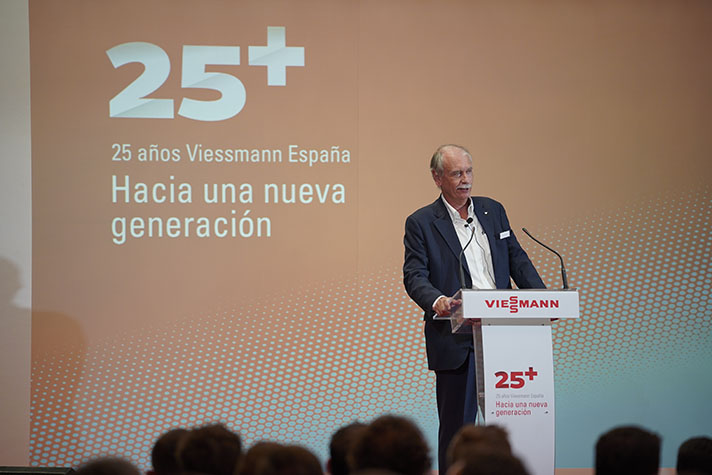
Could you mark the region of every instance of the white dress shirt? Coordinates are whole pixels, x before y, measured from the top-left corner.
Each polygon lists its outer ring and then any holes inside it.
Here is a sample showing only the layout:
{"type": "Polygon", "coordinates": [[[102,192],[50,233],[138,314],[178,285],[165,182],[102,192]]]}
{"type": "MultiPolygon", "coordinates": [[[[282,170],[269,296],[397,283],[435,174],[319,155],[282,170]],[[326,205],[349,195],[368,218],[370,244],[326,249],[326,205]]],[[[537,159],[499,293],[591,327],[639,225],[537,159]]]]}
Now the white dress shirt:
{"type": "Polygon", "coordinates": [[[468,224],[466,219],[461,218],[459,212],[452,207],[441,194],[441,198],[446,207],[452,221],[462,248],[466,245],[469,240],[474,228],[474,235],[470,244],[467,248],[464,253],[472,282],[472,288],[477,289],[496,289],[493,269],[491,251],[487,237],[482,227],[474,213],[473,203],[470,198],[467,212],[468,218],[472,218],[472,222],[468,224]]]}

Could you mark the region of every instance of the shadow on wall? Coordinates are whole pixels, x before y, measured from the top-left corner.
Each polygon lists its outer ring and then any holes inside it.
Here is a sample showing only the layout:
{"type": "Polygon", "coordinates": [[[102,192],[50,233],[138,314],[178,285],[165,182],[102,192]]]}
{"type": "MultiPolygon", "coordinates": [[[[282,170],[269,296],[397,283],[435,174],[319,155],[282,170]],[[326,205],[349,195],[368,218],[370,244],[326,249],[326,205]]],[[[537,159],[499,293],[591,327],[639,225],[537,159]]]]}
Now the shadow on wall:
{"type": "Polygon", "coordinates": [[[31,387],[30,456],[30,460],[35,460],[39,456],[52,458],[52,452],[59,446],[78,440],[81,430],[77,425],[77,407],[78,389],[84,372],[87,346],[85,335],[77,320],[68,315],[58,312],[32,309],[31,342],[32,346],[31,387]]]}
{"type": "Polygon", "coordinates": [[[8,258],[0,257],[0,380],[3,386],[1,391],[0,418],[3,426],[0,430],[0,461],[17,461],[24,465],[27,458],[27,450],[29,403],[29,384],[30,362],[29,348],[30,342],[30,325],[31,313],[30,309],[17,306],[14,302],[14,298],[22,286],[18,267],[8,258]]]}

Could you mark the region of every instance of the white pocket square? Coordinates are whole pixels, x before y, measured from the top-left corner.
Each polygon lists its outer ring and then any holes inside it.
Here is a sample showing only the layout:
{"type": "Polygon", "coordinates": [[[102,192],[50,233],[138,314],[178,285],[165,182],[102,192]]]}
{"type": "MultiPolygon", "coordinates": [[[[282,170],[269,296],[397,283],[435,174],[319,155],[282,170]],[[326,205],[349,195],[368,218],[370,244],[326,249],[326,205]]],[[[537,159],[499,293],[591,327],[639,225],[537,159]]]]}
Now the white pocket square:
{"type": "Polygon", "coordinates": [[[504,239],[510,237],[510,230],[508,230],[500,233],[499,237],[500,239],[504,239]]]}

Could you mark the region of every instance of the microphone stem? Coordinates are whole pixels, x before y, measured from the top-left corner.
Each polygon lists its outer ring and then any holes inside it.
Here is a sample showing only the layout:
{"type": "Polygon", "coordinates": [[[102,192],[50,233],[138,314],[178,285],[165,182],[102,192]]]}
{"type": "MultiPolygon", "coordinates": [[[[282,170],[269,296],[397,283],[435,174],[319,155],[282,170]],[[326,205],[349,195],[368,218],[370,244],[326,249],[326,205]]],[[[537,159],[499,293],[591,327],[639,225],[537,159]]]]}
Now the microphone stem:
{"type": "Polygon", "coordinates": [[[528,232],[526,228],[522,228],[522,232],[523,231],[532,239],[539,244],[559,257],[561,265],[562,281],[563,285],[563,289],[568,289],[568,282],[563,259],[561,255],[556,251],[540,241],[534,237],[528,232]]]}
{"type": "MultiPolygon", "coordinates": [[[[460,279],[461,289],[466,289],[465,285],[464,268],[462,262],[462,257],[466,248],[468,247],[472,240],[474,236],[475,230],[475,226],[472,226],[471,236],[465,246],[463,247],[458,256],[459,268],[460,279]]],[[[473,220],[470,218],[466,224],[471,225],[473,220]]]]}

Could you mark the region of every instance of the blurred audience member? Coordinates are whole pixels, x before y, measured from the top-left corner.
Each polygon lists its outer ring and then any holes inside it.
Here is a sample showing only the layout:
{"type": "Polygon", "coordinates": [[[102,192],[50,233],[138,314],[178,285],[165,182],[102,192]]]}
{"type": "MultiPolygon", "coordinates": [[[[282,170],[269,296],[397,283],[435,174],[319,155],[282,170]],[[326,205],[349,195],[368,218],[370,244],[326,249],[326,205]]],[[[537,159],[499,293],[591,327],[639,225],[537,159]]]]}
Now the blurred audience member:
{"type": "Polygon", "coordinates": [[[277,470],[274,475],[323,475],[323,471],[321,463],[317,457],[312,452],[305,448],[297,445],[288,445],[276,453],[275,466],[277,470]]]}
{"type": "Polygon", "coordinates": [[[384,469],[365,469],[367,470],[355,471],[349,472],[355,475],[401,475],[394,472],[384,469]]]}
{"type": "Polygon", "coordinates": [[[358,437],[366,429],[366,424],[359,422],[353,422],[337,430],[332,436],[329,447],[329,459],[326,466],[327,470],[331,475],[348,475],[350,472],[347,459],[348,454],[354,445],[358,437]]]}
{"type": "Polygon", "coordinates": [[[182,472],[187,472],[211,475],[233,475],[242,455],[242,447],[239,435],[231,431],[222,424],[214,424],[192,429],[179,440],[177,452],[177,458],[182,472]]]}
{"type": "Polygon", "coordinates": [[[180,473],[180,469],[177,457],[177,449],[179,441],[184,435],[188,433],[188,430],[181,428],[176,428],[168,431],[160,436],[156,441],[153,446],[151,454],[151,461],[152,469],[147,472],[147,475],[174,475],[180,473]]]}
{"type": "Polygon", "coordinates": [[[374,420],[362,431],[349,455],[351,471],[353,472],[374,469],[382,469],[398,473],[402,475],[422,475],[428,473],[431,467],[431,460],[428,446],[421,432],[414,423],[403,417],[392,415],[384,415],[374,420]]]}
{"type": "Polygon", "coordinates": [[[274,453],[275,453],[284,447],[279,443],[267,441],[259,441],[250,447],[242,458],[238,472],[239,475],[253,475],[271,473],[273,470],[271,459],[274,453]]]}
{"type": "Polygon", "coordinates": [[[101,457],[88,462],[77,469],[76,475],[142,475],[138,468],[128,461],[120,458],[112,457],[101,457]]]}
{"type": "Polygon", "coordinates": [[[658,473],[659,468],[661,440],[659,436],[640,427],[626,426],[612,429],[599,437],[595,447],[595,475],[654,475],[658,473]]]}
{"type": "Polygon", "coordinates": [[[321,464],[317,457],[310,451],[300,446],[294,445],[284,445],[272,442],[258,442],[247,451],[238,471],[239,475],[323,475],[321,464]]]}
{"type": "Polygon", "coordinates": [[[453,438],[448,448],[447,455],[448,467],[464,457],[464,455],[473,450],[483,447],[501,451],[507,453],[511,453],[511,448],[506,430],[498,425],[478,426],[473,424],[469,424],[462,427],[453,438]]]}
{"type": "Polygon", "coordinates": [[[480,446],[462,446],[468,449],[460,452],[457,461],[448,468],[447,475],[529,475],[522,462],[508,450],[497,448],[491,445],[484,444],[480,446]]]}
{"type": "Polygon", "coordinates": [[[680,475],[707,475],[712,474],[712,438],[706,437],[696,437],[688,439],[679,448],[677,456],[677,473],[680,475]]]}

